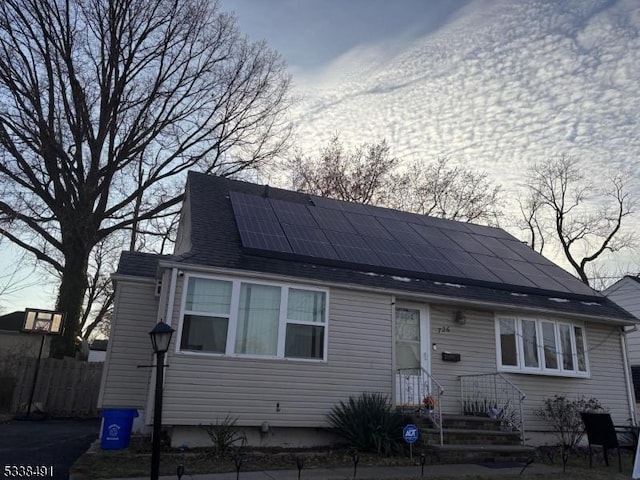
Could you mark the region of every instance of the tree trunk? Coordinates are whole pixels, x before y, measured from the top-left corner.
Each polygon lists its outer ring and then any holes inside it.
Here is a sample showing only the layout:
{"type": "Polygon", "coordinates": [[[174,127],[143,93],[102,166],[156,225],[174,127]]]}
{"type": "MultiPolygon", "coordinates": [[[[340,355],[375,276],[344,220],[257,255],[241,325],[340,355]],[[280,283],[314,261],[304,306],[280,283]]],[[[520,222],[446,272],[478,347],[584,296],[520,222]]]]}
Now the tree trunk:
{"type": "Polygon", "coordinates": [[[76,339],[80,334],[80,321],[85,292],[87,287],[87,270],[89,254],[81,241],[68,242],[75,247],[68,250],[65,255],[65,262],[61,285],[60,285],[56,310],[65,313],[64,331],[62,335],[54,337],[51,344],[50,357],[59,358],[66,356],[74,356],[76,348],[76,339]]]}

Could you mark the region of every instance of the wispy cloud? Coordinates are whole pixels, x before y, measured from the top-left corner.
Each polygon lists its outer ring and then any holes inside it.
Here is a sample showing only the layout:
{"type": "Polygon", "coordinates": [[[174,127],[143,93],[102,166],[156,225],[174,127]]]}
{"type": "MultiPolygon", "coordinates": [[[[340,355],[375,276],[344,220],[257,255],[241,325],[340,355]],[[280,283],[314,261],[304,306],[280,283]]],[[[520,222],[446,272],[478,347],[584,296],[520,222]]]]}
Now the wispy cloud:
{"type": "Polygon", "coordinates": [[[369,44],[354,48],[314,75],[301,77],[298,88],[304,99],[294,113],[300,143],[313,148],[338,131],[344,141],[358,143],[386,138],[397,157],[430,161],[445,154],[461,164],[486,171],[509,192],[522,181],[522,170],[530,163],[562,153],[583,157],[593,177],[612,170],[627,172],[640,181],[640,5],[635,0],[607,1],[520,2],[518,1],[473,1],[437,30],[403,45],[369,44]]]}

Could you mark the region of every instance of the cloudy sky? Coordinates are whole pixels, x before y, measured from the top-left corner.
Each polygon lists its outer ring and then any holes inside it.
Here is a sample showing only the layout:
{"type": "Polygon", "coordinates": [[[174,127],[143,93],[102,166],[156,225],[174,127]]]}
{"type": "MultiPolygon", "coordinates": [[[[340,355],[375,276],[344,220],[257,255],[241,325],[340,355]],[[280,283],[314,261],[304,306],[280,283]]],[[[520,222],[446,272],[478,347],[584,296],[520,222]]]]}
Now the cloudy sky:
{"type": "MultiPolygon", "coordinates": [[[[626,172],[640,197],[640,18],[640,1],[567,0],[559,1],[494,0],[440,1],[401,0],[390,2],[383,0],[226,0],[223,5],[236,13],[240,27],[254,39],[264,39],[285,57],[292,73],[295,93],[302,98],[292,113],[297,143],[312,151],[336,133],[349,145],[386,138],[397,158],[429,162],[446,155],[453,161],[484,172],[503,187],[508,200],[522,180],[522,171],[531,163],[564,153],[582,158],[590,177],[603,178],[612,172],[626,172]]],[[[637,253],[623,262],[637,260],[637,253]]]]}
{"type": "MultiPolygon", "coordinates": [[[[338,132],[345,143],[352,145],[386,138],[399,159],[431,161],[442,155],[468,167],[484,171],[509,194],[521,179],[521,171],[533,161],[564,153],[583,157],[590,175],[597,179],[612,171],[625,171],[631,180],[640,180],[640,0],[565,0],[561,1],[493,0],[222,0],[221,8],[235,12],[241,30],[253,40],[264,40],[286,58],[299,101],[291,113],[297,143],[312,152],[338,132]]],[[[44,295],[31,290],[1,299],[6,310],[23,307],[44,295]]]]}

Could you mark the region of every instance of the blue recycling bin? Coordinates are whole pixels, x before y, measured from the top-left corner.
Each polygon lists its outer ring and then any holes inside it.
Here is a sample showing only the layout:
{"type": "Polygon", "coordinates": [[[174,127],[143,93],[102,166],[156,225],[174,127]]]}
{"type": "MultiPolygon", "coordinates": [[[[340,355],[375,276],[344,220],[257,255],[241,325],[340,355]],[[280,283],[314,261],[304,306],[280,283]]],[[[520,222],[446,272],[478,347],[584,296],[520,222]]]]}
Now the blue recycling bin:
{"type": "Polygon", "coordinates": [[[103,421],[101,440],[101,448],[105,450],[110,449],[123,449],[128,448],[130,442],[132,429],[133,419],[139,415],[137,409],[103,409],[102,413],[103,421]]]}

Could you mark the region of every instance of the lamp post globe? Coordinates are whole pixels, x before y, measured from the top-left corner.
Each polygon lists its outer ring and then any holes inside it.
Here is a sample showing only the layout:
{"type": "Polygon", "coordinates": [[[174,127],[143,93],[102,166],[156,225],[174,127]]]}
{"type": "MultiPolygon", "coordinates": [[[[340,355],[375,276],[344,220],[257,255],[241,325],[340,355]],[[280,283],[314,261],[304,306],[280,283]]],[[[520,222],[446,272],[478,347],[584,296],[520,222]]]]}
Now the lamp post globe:
{"type": "Polygon", "coordinates": [[[175,330],[164,322],[159,322],[149,333],[151,340],[154,353],[166,353],[169,347],[170,341],[173,334],[175,330]]]}

